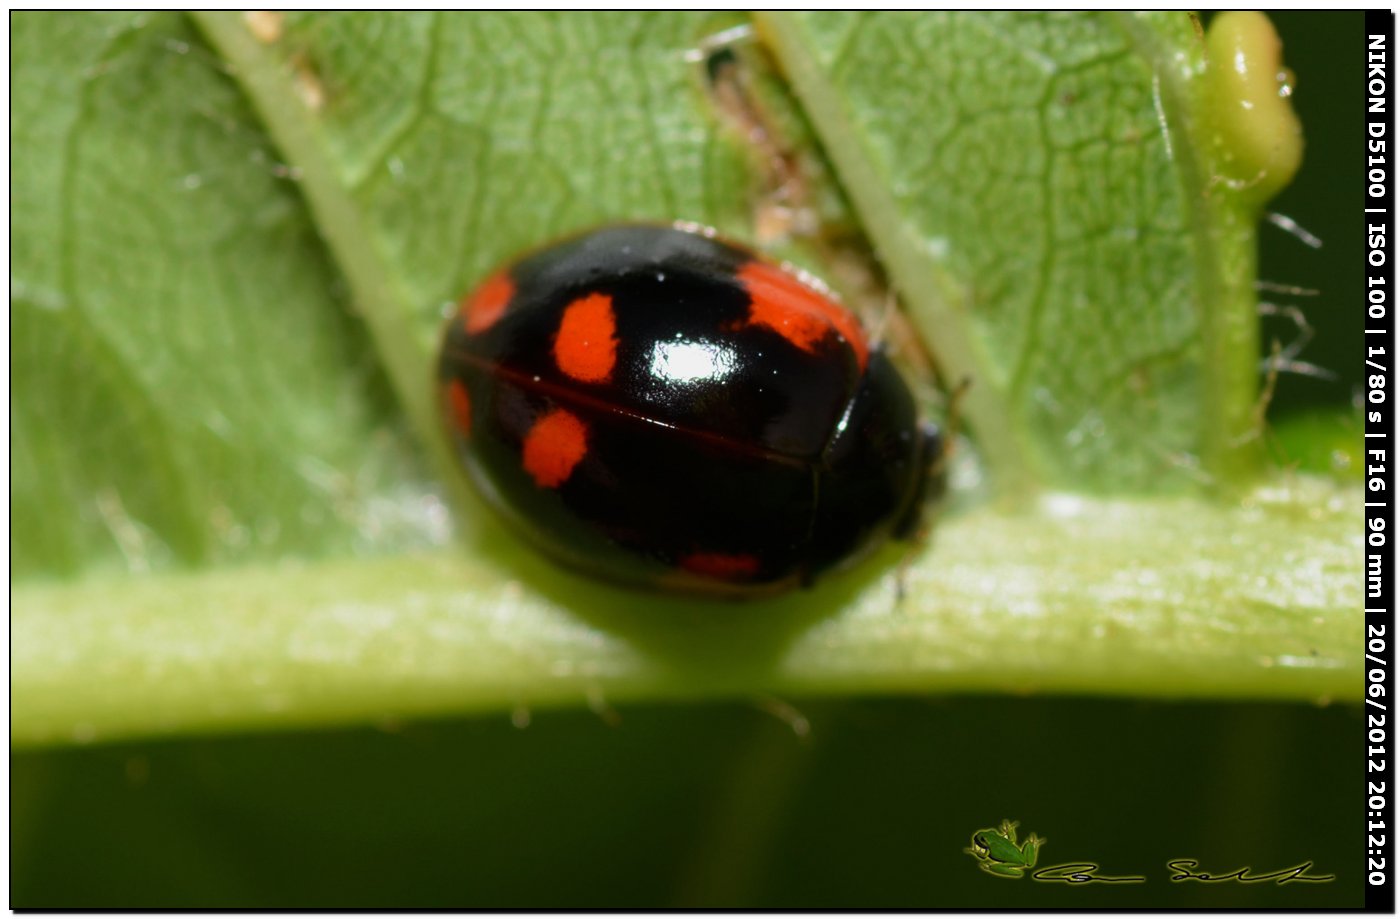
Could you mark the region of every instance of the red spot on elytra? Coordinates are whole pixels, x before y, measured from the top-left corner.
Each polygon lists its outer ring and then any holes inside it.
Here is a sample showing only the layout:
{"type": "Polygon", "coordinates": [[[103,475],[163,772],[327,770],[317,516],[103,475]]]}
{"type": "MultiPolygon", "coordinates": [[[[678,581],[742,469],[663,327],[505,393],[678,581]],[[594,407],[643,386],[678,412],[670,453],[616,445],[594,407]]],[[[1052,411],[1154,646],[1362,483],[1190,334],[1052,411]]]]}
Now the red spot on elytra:
{"type": "Polygon", "coordinates": [[[738,277],[748,291],[751,301],[747,324],[764,326],[776,332],[798,348],[810,352],[815,351],[824,338],[831,334],[838,334],[850,345],[862,372],[867,364],[869,348],[864,333],[854,315],[778,266],[761,261],[750,261],[739,270],[738,277]]]}
{"type": "Polygon", "coordinates": [[[739,580],[753,576],[758,572],[760,565],[759,557],[747,554],[730,554],[706,552],[696,552],[683,557],[679,562],[680,567],[689,572],[722,580],[739,580]]]}
{"type": "Polygon", "coordinates": [[[516,288],[513,280],[504,270],[488,278],[468,297],[463,300],[460,309],[467,331],[472,334],[479,334],[494,325],[504,313],[515,293],[516,288]]]}
{"type": "Polygon", "coordinates": [[[446,398],[450,421],[458,432],[465,437],[470,435],[472,415],[470,397],[462,381],[454,379],[448,385],[446,392],[446,398]]]}
{"type": "Polygon", "coordinates": [[[537,420],[526,435],[523,446],[522,465],[540,487],[557,488],[568,480],[574,469],[587,453],[587,427],[577,416],[564,409],[554,409],[537,420]]]}
{"type": "Polygon", "coordinates": [[[557,366],[568,376],[581,382],[594,383],[608,382],[616,361],[616,323],[610,295],[600,293],[592,293],[571,302],[565,309],[554,343],[554,354],[557,366]]]}

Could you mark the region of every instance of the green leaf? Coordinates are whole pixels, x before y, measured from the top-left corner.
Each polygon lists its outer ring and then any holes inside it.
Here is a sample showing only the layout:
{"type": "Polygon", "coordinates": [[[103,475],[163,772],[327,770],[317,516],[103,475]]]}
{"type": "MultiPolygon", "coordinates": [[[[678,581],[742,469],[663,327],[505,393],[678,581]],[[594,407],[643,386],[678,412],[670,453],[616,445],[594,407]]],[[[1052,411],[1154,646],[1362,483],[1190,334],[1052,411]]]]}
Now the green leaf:
{"type": "Polygon", "coordinates": [[[950,379],[972,379],[967,414],[994,470],[1016,485],[1037,481],[1095,490],[1181,489],[1195,471],[1188,457],[1203,456],[1208,472],[1229,482],[1247,468],[1256,391],[1252,252],[1254,218],[1228,187],[1210,188],[1211,174],[1197,163],[1197,89],[1205,70],[1203,51],[1186,14],[1137,18],[1112,14],[887,15],[775,14],[761,20],[896,283],[950,379]]]}
{"type": "MultiPolygon", "coordinates": [[[[773,14],[758,21],[788,81],[769,79],[764,98],[815,167],[823,205],[866,234],[947,378],[973,377],[967,411],[981,457],[961,456],[960,483],[987,474],[1015,512],[971,488],[914,556],[896,548],[815,591],[743,607],[630,593],[594,584],[540,562],[465,491],[443,449],[429,380],[442,316],[495,263],[552,236],[611,219],[695,220],[749,238],[760,164],[713,111],[691,49],[734,17],[693,14],[299,14],[260,35],[238,14],[21,14],[14,17],[13,481],[13,731],[17,744],[283,724],[327,724],[486,708],[746,694],[1024,690],[1323,699],[1357,690],[1356,488],[1305,479],[1260,480],[1253,277],[1254,202],[1209,184],[1215,147],[1198,124],[1203,53],[1186,18],[773,14]],[[1197,478],[1228,487],[1209,499],[1187,495],[1197,478]]],[[[785,253],[819,269],[819,248],[798,244],[785,253]]]]}
{"type": "Polygon", "coordinates": [[[370,346],[298,192],[235,85],[183,18],[169,14],[34,14],[16,16],[14,147],[16,247],[11,271],[14,578],[61,577],[123,569],[134,573],[284,558],[390,551],[440,543],[442,529],[422,507],[428,488],[370,346]]]}

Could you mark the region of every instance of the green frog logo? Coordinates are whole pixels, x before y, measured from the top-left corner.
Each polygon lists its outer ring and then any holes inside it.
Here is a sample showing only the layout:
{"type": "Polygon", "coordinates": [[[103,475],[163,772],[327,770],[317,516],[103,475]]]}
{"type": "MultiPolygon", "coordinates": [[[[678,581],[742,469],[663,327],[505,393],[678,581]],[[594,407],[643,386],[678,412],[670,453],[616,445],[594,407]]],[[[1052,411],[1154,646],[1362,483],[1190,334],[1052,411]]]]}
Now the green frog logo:
{"type": "Polygon", "coordinates": [[[1005,878],[1018,878],[1036,865],[1040,848],[1048,841],[1040,838],[1033,833],[1022,843],[1018,844],[1016,830],[1018,823],[1003,819],[999,828],[979,830],[972,835],[970,847],[964,850],[978,860],[981,869],[992,875],[1005,878]]]}

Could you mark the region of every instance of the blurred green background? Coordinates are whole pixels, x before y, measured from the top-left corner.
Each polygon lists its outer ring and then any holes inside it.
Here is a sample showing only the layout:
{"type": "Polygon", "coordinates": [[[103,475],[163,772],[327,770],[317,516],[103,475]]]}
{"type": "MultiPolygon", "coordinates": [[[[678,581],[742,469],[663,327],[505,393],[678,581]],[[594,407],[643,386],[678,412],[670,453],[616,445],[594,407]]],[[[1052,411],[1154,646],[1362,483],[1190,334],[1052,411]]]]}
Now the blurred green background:
{"type": "Polygon", "coordinates": [[[1362,882],[1361,718],[1352,707],[1172,705],[1074,699],[930,699],[799,704],[812,726],[806,742],[779,720],[750,706],[625,709],[614,726],[587,712],[539,714],[522,730],[499,718],[376,730],[125,745],[14,757],[13,904],[67,906],[613,907],[718,906],[786,907],[1081,906],[1360,906],[1362,882]],[[973,832],[1007,817],[1047,839],[1041,864],[1096,860],[1105,875],[1146,874],[1148,884],[1074,886],[992,878],[962,852],[973,832]],[[1311,859],[1330,884],[1171,884],[1165,862],[1188,856],[1223,874],[1247,865],[1271,871],[1311,859]]]}
{"type": "MultiPolygon", "coordinates": [[[[12,755],[11,906],[391,907],[427,906],[1082,907],[1166,906],[1356,907],[1363,898],[1363,716],[1356,705],[1173,704],[1070,698],[932,698],[794,703],[811,725],[804,739],[758,704],[625,708],[614,719],[589,712],[536,712],[524,728],[501,716],[347,731],[136,743],[12,755]],[[1040,864],[1095,860],[1106,874],[1145,874],[1147,884],[1077,886],[993,879],[961,851],[972,833],[1007,818],[1049,840],[1040,864]],[[1165,862],[1176,857],[1198,858],[1206,871],[1275,870],[1311,860],[1332,884],[1170,884],[1165,862]]],[[[1273,206],[1325,241],[1317,251],[1272,226],[1261,229],[1261,278],[1320,290],[1319,297],[1264,296],[1304,309],[1317,335],[1300,358],[1338,373],[1336,381],[1283,377],[1273,408],[1275,422],[1318,410],[1344,428],[1359,380],[1362,27],[1338,28],[1338,14],[1276,13],[1309,142],[1303,170],[1273,206]]],[[[1292,324],[1268,319],[1265,335],[1292,341],[1292,324]]]]}
{"type": "MultiPolygon", "coordinates": [[[[1270,12],[1285,46],[1285,61],[1297,76],[1293,101],[1305,129],[1306,155],[1296,180],[1268,205],[1271,211],[1291,218],[1323,242],[1320,248],[1309,247],[1276,226],[1265,223],[1260,230],[1260,278],[1265,281],[1317,290],[1319,295],[1301,298],[1263,291],[1261,299],[1301,308],[1316,334],[1300,357],[1338,375],[1334,382],[1288,374],[1279,378],[1274,405],[1274,417],[1302,408],[1335,408],[1349,403],[1361,385],[1364,367],[1359,349],[1363,316],[1364,279],[1360,255],[1364,246],[1364,153],[1360,145],[1365,115],[1362,62],[1364,13],[1270,12]]],[[[1264,319],[1266,347],[1271,335],[1285,345],[1296,337],[1296,327],[1286,319],[1264,319]]]]}

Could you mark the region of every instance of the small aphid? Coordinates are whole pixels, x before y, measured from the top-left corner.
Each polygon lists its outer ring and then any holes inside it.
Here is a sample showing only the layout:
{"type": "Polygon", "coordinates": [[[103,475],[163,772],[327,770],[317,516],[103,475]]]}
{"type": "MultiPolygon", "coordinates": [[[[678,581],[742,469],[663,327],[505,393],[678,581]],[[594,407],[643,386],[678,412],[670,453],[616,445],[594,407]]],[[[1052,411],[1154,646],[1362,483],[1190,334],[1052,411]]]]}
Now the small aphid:
{"type": "Polygon", "coordinates": [[[265,45],[273,44],[280,40],[283,34],[284,26],[284,13],[268,10],[249,10],[244,12],[243,17],[245,24],[256,40],[265,45]]]}
{"type": "Polygon", "coordinates": [[[326,94],[324,86],[314,67],[304,54],[298,52],[291,60],[295,91],[307,109],[313,112],[318,112],[325,106],[326,94]]]}

